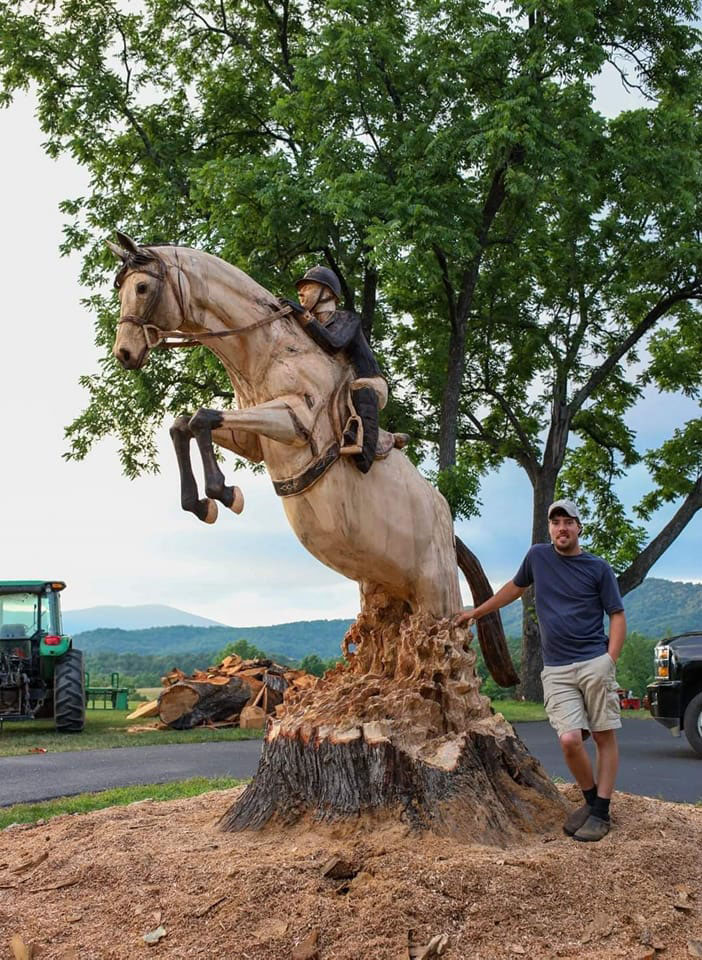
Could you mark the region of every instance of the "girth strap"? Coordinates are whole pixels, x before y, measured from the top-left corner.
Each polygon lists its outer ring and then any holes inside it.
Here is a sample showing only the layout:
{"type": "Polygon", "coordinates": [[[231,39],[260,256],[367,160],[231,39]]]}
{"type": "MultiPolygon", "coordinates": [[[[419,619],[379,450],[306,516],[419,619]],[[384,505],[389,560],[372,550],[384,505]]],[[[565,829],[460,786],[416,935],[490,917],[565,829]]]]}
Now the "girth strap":
{"type": "Polygon", "coordinates": [[[306,470],[298,476],[273,482],[274,489],[277,495],[283,497],[294,496],[304,491],[314,484],[340,457],[340,448],[338,442],[333,442],[324,453],[314,460],[306,470]]]}

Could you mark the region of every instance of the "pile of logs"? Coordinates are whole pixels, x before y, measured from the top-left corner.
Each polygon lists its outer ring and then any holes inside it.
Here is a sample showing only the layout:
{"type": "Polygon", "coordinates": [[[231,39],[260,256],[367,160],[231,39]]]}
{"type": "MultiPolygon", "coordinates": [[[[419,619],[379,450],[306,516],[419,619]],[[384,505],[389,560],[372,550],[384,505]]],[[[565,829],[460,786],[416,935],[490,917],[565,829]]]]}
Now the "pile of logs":
{"type": "Polygon", "coordinates": [[[201,724],[239,726],[243,728],[263,728],[268,714],[273,714],[282,703],[286,689],[292,688],[300,691],[315,684],[318,678],[303,671],[283,667],[268,659],[245,660],[235,655],[227,657],[217,666],[197,671],[188,677],[184,672],[176,668],[160,679],[164,688],[157,699],[144,703],[129,715],[128,719],[134,720],[158,716],[164,728],[188,729],[201,724]]]}

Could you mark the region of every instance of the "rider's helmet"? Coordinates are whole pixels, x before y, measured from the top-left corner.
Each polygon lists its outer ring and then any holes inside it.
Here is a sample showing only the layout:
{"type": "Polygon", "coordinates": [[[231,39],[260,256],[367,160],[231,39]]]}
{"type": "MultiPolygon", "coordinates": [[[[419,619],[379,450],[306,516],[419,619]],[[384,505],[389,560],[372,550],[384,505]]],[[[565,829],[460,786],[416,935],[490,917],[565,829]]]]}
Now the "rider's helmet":
{"type": "Polygon", "coordinates": [[[295,286],[298,290],[303,283],[310,282],[318,283],[328,288],[335,296],[337,300],[341,300],[341,289],[338,277],[331,269],[318,265],[309,269],[301,278],[296,281],[295,286]]]}

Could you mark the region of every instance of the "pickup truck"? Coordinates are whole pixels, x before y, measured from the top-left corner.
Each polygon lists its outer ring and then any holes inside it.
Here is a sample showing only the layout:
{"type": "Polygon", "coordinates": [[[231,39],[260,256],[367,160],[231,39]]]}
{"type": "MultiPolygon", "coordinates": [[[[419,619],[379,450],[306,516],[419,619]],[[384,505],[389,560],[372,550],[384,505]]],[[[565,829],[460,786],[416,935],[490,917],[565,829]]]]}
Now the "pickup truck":
{"type": "Polygon", "coordinates": [[[702,757],[702,630],[666,639],[657,644],[654,651],[655,681],[647,687],[651,714],[660,723],[669,728],[674,736],[680,736],[682,730],[693,749],[702,757]]]}

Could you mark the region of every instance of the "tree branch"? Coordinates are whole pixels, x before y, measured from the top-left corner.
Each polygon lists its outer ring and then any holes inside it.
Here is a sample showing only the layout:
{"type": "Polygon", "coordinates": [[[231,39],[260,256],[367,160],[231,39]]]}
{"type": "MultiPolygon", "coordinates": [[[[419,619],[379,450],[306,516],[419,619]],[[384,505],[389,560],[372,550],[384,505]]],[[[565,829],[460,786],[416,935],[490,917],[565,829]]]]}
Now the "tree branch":
{"type": "Polygon", "coordinates": [[[525,454],[525,458],[532,462],[535,469],[537,466],[537,455],[532,446],[531,442],[523,428],[519,420],[506,399],[500,392],[486,386],[485,391],[488,395],[493,397],[497,400],[506,416],[517,434],[524,448],[525,454]]]}
{"type": "Polygon", "coordinates": [[[347,283],[343,273],[329,246],[324,246],[322,249],[326,260],[333,271],[339,280],[342,291],[344,295],[344,304],[347,310],[354,310],[354,298],[353,293],[347,283]]]}
{"type": "Polygon", "coordinates": [[[436,243],[432,243],[432,248],[440,269],[442,281],[447,298],[449,313],[449,319],[452,329],[457,332],[457,323],[455,294],[450,279],[448,263],[445,253],[436,243]]]}
{"type": "Polygon", "coordinates": [[[627,594],[641,583],[654,563],[659,559],[675,540],[702,506],[702,475],[697,480],[691,492],[671,519],[658,534],[639,554],[626,570],[619,574],[618,581],[622,595],[627,594]]]}
{"type": "Polygon", "coordinates": [[[574,396],[569,405],[571,416],[581,408],[585,402],[604,381],[616,365],[636,343],[640,341],[645,335],[671,307],[686,300],[695,299],[702,299],[702,292],[698,286],[686,288],[668,296],[658,302],[623,341],[615,348],[601,365],[594,370],[587,381],[574,396]]]}

